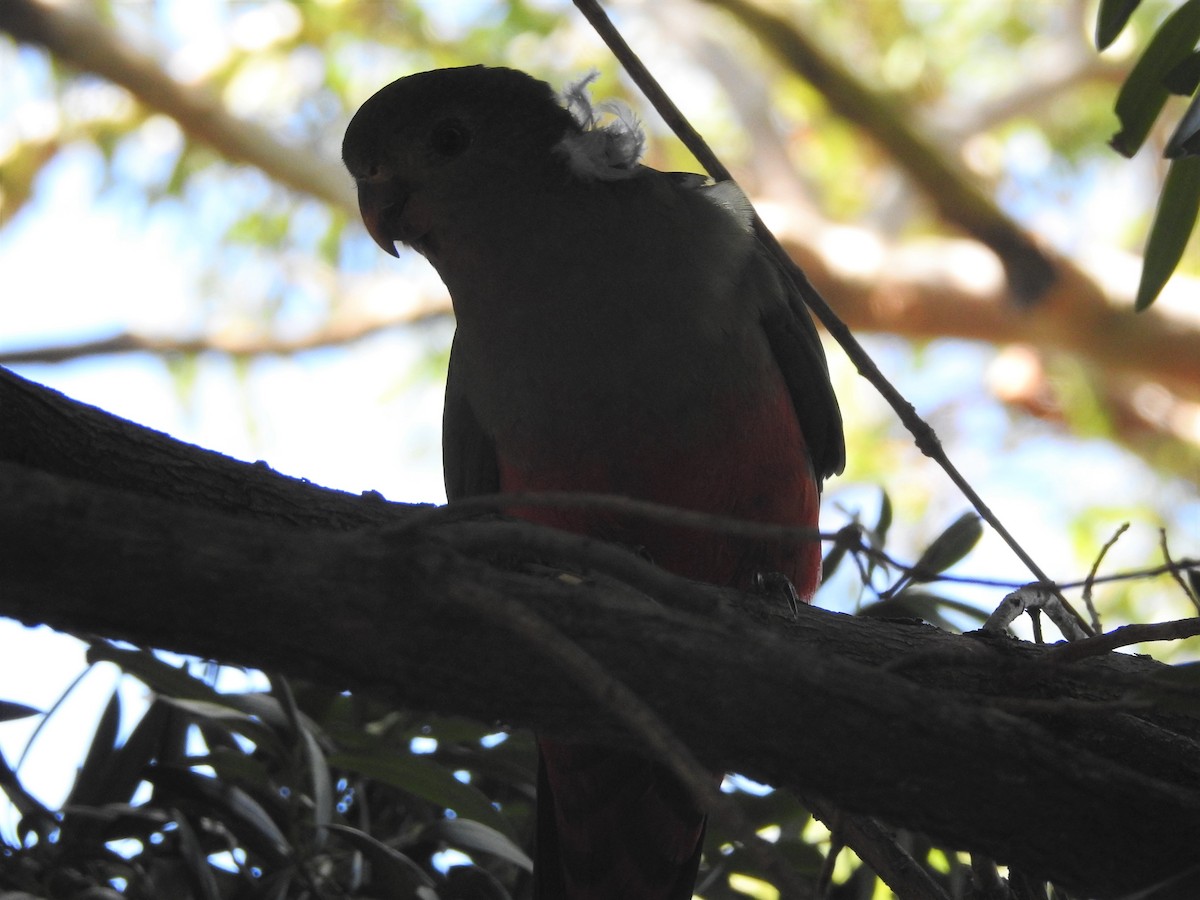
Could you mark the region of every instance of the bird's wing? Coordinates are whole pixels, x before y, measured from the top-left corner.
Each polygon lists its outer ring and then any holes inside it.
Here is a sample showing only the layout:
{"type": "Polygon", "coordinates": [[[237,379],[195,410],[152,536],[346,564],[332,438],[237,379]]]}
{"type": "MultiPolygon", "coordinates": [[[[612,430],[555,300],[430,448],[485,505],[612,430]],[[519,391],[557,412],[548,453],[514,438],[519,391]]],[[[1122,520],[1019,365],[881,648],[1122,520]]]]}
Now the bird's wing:
{"type": "Polygon", "coordinates": [[[753,275],[769,281],[760,289],[771,291],[779,298],[777,302],[766,304],[762,316],[762,324],[777,364],[782,372],[804,435],[818,480],[840,473],[845,466],[845,449],[841,413],[829,379],[828,366],[818,333],[809,312],[791,279],[768,254],[764,248],[751,262],[750,267],[762,271],[753,275]]]}
{"type": "Polygon", "coordinates": [[[456,338],[451,350],[444,404],[442,435],[444,478],[448,500],[499,492],[500,487],[497,457],[494,443],[484,431],[469,404],[461,382],[462,376],[461,361],[456,364],[455,353],[456,338]]]}
{"type": "Polygon", "coordinates": [[[687,173],[668,173],[677,188],[697,192],[726,211],[755,243],[754,252],[749,254],[738,288],[739,296],[753,299],[761,308],[761,323],[777,364],[783,375],[796,413],[806,440],[817,480],[842,472],[846,462],[841,413],[829,379],[828,366],[820,339],[811,315],[791,278],[752,234],[754,211],[751,203],[734,182],[713,183],[703,176],[687,173]]]}

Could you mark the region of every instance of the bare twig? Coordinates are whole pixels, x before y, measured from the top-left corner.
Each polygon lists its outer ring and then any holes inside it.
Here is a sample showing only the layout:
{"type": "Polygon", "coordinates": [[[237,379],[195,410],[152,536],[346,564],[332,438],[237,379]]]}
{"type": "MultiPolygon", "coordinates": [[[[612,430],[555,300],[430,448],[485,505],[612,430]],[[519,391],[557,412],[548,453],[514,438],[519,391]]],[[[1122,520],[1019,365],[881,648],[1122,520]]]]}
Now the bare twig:
{"type": "Polygon", "coordinates": [[[1126,625],[1106,633],[1077,640],[1057,647],[1050,651],[1049,660],[1059,663],[1073,662],[1083,658],[1105,654],[1119,648],[1143,642],[1180,640],[1200,635],[1200,617],[1159,623],[1126,625]]]}
{"type": "Polygon", "coordinates": [[[1181,570],[1173,561],[1170,554],[1166,531],[1163,527],[1159,529],[1161,551],[1170,574],[1195,608],[1200,612],[1200,600],[1180,574],[1181,570]]]}
{"type": "Polygon", "coordinates": [[[245,357],[270,356],[289,356],[323,348],[347,345],[391,329],[415,324],[425,320],[450,314],[449,301],[443,306],[435,304],[388,318],[363,318],[343,323],[335,322],[301,337],[287,338],[271,335],[244,337],[227,337],[219,334],[193,338],[167,337],[163,338],[132,332],[124,332],[105,338],[66,344],[55,344],[0,352],[0,365],[7,366],[30,364],[56,364],[92,357],[144,353],[160,356],[191,355],[211,353],[245,357]]]}
{"type": "Polygon", "coordinates": [[[1108,551],[1130,527],[1130,523],[1126,522],[1121,524],[1112,536],[1101,549],[1083,585],[1082,596],[1083,601],[1088,611],[1094,633],[1098,634],[1102,632],[1101,624],[1098,612],[1092,600],[1092,590],[1099,567],[1108,551]]]}

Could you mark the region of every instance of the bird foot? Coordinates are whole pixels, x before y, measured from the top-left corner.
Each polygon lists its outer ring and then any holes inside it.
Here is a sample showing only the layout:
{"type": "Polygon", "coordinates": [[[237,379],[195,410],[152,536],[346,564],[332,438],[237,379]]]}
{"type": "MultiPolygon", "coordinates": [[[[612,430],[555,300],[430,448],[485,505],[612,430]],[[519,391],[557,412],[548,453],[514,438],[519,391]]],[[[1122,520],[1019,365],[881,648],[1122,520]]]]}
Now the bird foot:
{"type": "Polygon", "coordinates": [[[792,581],[781,572],[759,572],[755,574],[753,584],[755,591],[768,596],[785,599],[791,611],[793,619],[798,618],[798,612],[800,601],[799,595],[792,581]]]}

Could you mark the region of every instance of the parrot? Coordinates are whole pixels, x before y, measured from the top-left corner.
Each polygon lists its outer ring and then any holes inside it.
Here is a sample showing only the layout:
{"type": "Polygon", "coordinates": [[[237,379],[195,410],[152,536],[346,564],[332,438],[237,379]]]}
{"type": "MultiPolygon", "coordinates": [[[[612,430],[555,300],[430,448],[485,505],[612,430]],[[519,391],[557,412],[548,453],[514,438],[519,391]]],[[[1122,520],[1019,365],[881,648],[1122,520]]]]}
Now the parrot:
{"type": "MultiPolygon", "coordinates": [[[[755,237],[751,204],[733,182],[714,182],[699,174],[663,172],[642,164],[644,129],[624,102],[592,103],[587,76],[558,94],[549,84],[515,69],[475,65],[408,74],[378,90],[353,114],[342,144],[343,162],[355,181],[362,220],[375,243],[395,257],[397,243],[413,248],[432,264],[449,291],[456,322],[447,375],[442,430],[445,486],[449,500],[502,492],[588,492],[623,496],[753,522],[816,528],[823,481],[845,467],[844,428],[818,332],[790,279],[755,237]]],[[[664,766],[637,753],[540,736],[533,896],[539,900],[684,900],[693,896],[705,831],[705,813],[664,766]]],[[[528,506],[512,511],[522,519],[625,546],[672,573],[697,581],[761,591],[765,579],[787,579],[799,600],[810,601],[821,576],[820,543],[756,540],[599,510],[528,506]]]]}

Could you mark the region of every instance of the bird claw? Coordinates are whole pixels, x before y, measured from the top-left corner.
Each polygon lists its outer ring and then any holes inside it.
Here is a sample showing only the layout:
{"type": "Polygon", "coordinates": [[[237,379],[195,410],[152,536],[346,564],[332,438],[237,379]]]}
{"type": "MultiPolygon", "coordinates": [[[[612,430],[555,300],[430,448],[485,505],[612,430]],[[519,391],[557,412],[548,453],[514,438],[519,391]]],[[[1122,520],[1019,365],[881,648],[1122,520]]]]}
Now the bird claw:
{"type": "Polygon", "coordinates": [[[769,595],[781,595],[787,602],[792,614],[793,619],[797,619],[800,602],[799,594],[791,580],[781,573],[772,571],[755,573],[753,585],[757,592],[769,595]]]}

